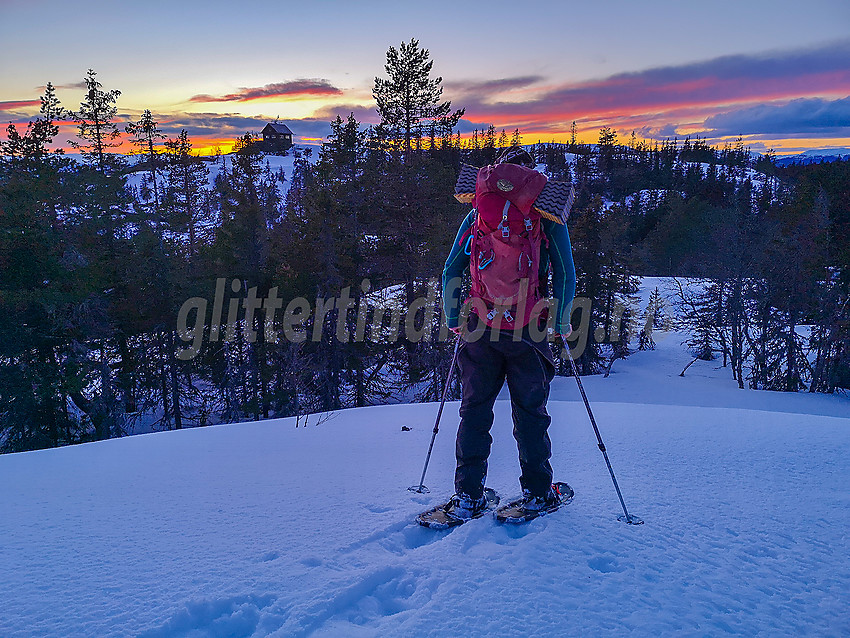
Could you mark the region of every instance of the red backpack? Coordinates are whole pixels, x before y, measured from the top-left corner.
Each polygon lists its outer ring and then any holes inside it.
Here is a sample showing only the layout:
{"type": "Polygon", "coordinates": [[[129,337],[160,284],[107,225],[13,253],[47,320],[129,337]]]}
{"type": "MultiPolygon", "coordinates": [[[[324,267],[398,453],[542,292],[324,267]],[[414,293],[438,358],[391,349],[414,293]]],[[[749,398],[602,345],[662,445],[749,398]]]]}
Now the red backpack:
{"type": "MultiPolygon", "coordinates": [[[[471,286],[470,298],[482,300],[487,312],[481,317],[489,326],[509,330],[527,325],[535,305],[542,297],[539,287],[539,276],[541,245],[547,241],[542,231],[540,214],[532,207],[547,182],[546,176],[532,169],[517,164],[499,164],[481,168],[477,173],[474,204],[476,211],[475,220],[465,240],[465,252],[470,255],[471,286]]],[[[482,315],[479,302],[477,314],[482,315]]]]}

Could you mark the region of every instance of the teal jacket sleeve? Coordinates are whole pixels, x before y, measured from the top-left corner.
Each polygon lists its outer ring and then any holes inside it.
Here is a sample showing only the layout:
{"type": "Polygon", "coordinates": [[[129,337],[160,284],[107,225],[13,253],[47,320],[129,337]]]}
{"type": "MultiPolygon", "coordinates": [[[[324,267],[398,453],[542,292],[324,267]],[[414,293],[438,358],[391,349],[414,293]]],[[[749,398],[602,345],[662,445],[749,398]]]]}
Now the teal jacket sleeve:
{"type": "Polygon", "coordinates": [[[543,218],[543,230],[549,240],[548,255],[552,269],[553,281],[552,295],[556,301],[555,330],[560,334],[568,334],[570,330],[570,320],[572,303],[575,295],[576,285],[576,275],[569,235],[566,225],[559,224],[543,218]]]}
{"type": "Polygon", "coordinates": [[[459,322],[460,306],[460,298],[462,290],[462,280],[464,272],[469,266],[469,255],[465,254],[464,237],[474,221],[475,210],[472,210],[461,224],[449,255],[445,264],[442,277],[443,297],[443,307],[446,323],[449,328],[456,328],[459,322]]]}

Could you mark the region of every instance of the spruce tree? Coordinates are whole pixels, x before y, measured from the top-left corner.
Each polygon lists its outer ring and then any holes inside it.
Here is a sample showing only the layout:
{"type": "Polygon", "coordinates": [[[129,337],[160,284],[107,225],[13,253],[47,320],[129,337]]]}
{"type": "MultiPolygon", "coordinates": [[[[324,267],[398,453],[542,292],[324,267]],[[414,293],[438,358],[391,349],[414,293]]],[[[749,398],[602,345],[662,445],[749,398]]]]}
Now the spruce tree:
{"type": "Polygon", "coordinates": [[[164,168],[166,179],[165,203],[168,214],[168,221],[173,231],[188,231],[188,253],[190,261],[194,260],[199,250],[198,225],[206,206],[209,194],[208,183],[209,170],[204,161],[192,154],[192,144],[185,129],[174,139],[170,139],[165,142],[165,163],[164,168]]]}
{"type": "Polygon", "coordinates": [[[48,147],[58,130],[53,121],[62,114],[52,86],[48,83],[38,118],[28,124],[23,135],[10,123],[7,140],[0,142],[0,299],[0,422],[0,452],[20,451],[60,445],[79,441],[80,424],[67,407],[69,390],[75,383],[73,368],[65,367],[76,337],[86,332],[75,318],[75,311],[84,296],[82,283],[85,276],[78,249],[69,242],[68,224],[61,223],[72,197],[65,177],[73,171],[72,162],[58,154],[50,153],[48,147]]]}

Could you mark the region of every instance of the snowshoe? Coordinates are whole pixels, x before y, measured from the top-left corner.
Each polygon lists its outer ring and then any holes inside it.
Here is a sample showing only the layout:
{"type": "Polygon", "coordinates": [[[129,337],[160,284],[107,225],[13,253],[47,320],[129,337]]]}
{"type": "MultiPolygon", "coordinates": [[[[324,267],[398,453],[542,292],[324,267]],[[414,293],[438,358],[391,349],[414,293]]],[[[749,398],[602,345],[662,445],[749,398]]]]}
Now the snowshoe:
{"type": "Polygon", "coordinates": [[[476,503],[461,495],[455,495],[448,502],[423,512],[416,517],[416,522],[421,525],[433,529],[447,529],[461,525],[467,521],[479,518],[488,512],[493,511],[499,504],[500,498],[495,491],[489,488],[485,488],[482,500],[476,503]]]}
{"type": "Polygon", "coordinates": [[[512,501],[496,510],[495,515],[496,520],[501,523],[510,523],[514,524],[523,523],[556,511],[563,505],[571,501],[574,496],[574,491],[567,483],[559,482],[553,484],[549,495],[542,497],[525,494],[520,498],[512,501]]]}

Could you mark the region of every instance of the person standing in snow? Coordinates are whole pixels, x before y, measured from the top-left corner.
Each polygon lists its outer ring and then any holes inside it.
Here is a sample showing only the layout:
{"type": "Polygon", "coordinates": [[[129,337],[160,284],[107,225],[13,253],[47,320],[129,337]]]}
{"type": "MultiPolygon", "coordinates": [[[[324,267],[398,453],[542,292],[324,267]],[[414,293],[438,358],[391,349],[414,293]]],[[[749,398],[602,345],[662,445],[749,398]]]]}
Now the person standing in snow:
{"type": "Polygon", "coordinates": [[[545,289],[551,263],[554,299],[554,333],[565,338],[570,334],[570,310],[575,291],[576,275],[565,221],[532,206],[548,180],[534,169],[535,164],[529,153],[517,145],[504,150],[495,164],[478,170],[473,210],[463,220],[443,271],[444,312],[448,326],[462,341],[457,355],[462,398],[456,444],[455,492],[445,512],[459,519],[468,519],[486,507],[484,488],[492,439],[490,431],[494,418],[493,405],[506,380],[511,396],[514,436],[518,444],[524,509],[541,511],[557,505],[558,496],[552,488],[551,445],[547,431],[551,421],[545,406],[556,367],[547,341],[545,289]],[[460,325],[460,280],[466,269],[471,273],[470,311],[466,325],[460,325]]]}

